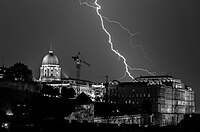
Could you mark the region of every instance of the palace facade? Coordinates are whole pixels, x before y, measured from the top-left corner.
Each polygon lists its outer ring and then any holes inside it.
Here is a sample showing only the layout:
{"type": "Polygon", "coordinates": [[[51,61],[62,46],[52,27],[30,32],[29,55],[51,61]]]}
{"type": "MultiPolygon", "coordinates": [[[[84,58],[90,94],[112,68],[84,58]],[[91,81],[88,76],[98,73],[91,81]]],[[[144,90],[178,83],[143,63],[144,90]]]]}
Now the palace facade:
{"type": "Polygon", "coordinates": [[[145,117],[142,119],[147,118],[142,122],[151,123],[159,125],[168,125],[177,124],[183,119],[185,114],[190,114],[195,113],[195,107],[194,92],[191,87],[188,86],[181,82],[181,80],[170,76],[142,76],[137,78],[132,82],[124,82],[114,81],[109,84],[107,90],[107,102],[111,106],[113,111],[118,111],[119,114],[139,115],[145,117]]]}

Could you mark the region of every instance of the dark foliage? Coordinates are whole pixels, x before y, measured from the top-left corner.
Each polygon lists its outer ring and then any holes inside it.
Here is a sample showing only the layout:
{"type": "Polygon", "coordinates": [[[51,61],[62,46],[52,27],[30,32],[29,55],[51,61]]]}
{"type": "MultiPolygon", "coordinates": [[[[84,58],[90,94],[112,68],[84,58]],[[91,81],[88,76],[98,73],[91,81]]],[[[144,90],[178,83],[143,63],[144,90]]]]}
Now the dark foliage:
{"type": "Polygon", "coordinates": [[[7,80],[16,81],[21,81],[28,82],[33,81],[32,71],[29,69],[27,68],[29,67],[22,63],[17,63],[7,69],[3,78],[3,79],[7,80]]]}
{"type": "Polygon", "coordinates": [[[75,98],[76,93],[73,88],[71,88],[63,87],[61,91],[61,97],[63,100],[67,100],[71,98],[75,98]]]}
{"type": "Polygon", "coordinates": [[[48,85],[43,85],[42,92],[42,94],[48,94],[54,96],[59,95],[59,90],[57,89],[53,89],[53,87],[48,85]]]}
{"type": "Polygon", "coordinates": [[[184,119],[180,121],[179,125],[181,129],[181,130],[186,131],[196,132],[200,130],[200,114],[194,114],[188,115],[190,114],[186,115],[185,115],[184,119]]]}

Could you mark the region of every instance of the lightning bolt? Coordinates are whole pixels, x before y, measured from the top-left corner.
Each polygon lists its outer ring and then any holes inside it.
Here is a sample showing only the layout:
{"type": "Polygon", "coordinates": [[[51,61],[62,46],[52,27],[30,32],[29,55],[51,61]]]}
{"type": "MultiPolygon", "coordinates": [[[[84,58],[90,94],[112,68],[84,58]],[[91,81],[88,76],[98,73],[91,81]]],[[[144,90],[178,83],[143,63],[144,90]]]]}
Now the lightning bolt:
{"type": "MultiPolygon", "coordinates": [[[[119,57],[118,59],[118,61],[121,57],[125,66],[125,73],[123,77],[121,79],[125,77],[128,73],[128,76],[133,80],[135,80],[133,76],[130,74],[129,70],[141,71],[146,72],[151,75],[155,75],[153,73],[148,71],[148,70],[140,68],[134,68],[130,67],[127,63],[127,61],[125,57],[119,53],[119,51],[114,49],[112,41],[112,37],[108,31],[106,29],[104,25],[104,19],[108,21],[109,22],[118,24],[122,29],[128,32],[130,39],[130,43],[132,43],[132,37],[136,35],[137,34],[139,33],[134,33],[134,34],[129,31],[131,30],[129,30],[123,26],[120,22],[108,19],[108,18],[100,14],[99,11],[101,8],[101,7],[98,3],[97,1],[99,0],[95,0],[94,3],[91,3],[87,2],[87,0],[83,2],[80,0],[79,1],[80,5],[85,5],[95,9],[97,14],[99,17],[101,22],[101,26],[104,31],[108,36],[108,41],[110,45],[111,50],[119,57]]],[[[141,48],[141,45],[137,45],[134,47],[140,46],[141,48]]],[[[144,50],[142,50],[144,54],[145,54],[144,50]]]]}

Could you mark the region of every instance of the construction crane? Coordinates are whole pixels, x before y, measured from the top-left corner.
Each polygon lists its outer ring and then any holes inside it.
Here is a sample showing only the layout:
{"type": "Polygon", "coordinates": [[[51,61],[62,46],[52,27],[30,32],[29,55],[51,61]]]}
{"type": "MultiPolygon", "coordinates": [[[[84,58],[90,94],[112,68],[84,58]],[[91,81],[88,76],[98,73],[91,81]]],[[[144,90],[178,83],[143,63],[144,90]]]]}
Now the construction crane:
{"type": "Polygon", "coordinates": [[[80,80],[80,76],[81,66],[82,63],[85,64],[90,67],[90,64],[86,62],[82,56],[81,55],[79,51],[78,54],[76,56],[72,56],[72,58],[75,62],[76,61],[77,77],[77,79],[80,80]]]}

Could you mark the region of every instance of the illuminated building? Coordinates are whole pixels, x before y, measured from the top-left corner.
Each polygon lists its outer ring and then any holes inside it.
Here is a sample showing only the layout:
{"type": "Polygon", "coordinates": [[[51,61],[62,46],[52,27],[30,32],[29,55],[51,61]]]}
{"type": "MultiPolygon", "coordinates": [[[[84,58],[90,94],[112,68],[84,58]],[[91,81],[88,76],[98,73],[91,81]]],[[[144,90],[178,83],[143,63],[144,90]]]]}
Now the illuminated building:
{"type": "MultiPolygon", "coordinates": [[[[52,87],[57,94],[53,96],[59,95],[58,96],[62,95],[61,94],[63,89],[68,89],[73,88],[76,94],[75,97],[76,97],[82,93],[84,93],[94,102],[102,102],[105,90],[105,86],[101,82],[100,84],[85,80],[79,80],[72,78],[64,78],[66,79],[62,79],[59,81],[45,82],[45,84],[52,87]]],[[[45,94],[46,97],[47,95],[47,93],[43,93],[45,94]]]]}
{"type": "Polygon", "coordinates": [[[54,54],[52,50],[50,50],[49,53],[50,54],[48,54],[43,58],[42,62],[42,66],[40,68],[40,76],[39,81],[44,82],[55,81],[59,81],[61,78],[61,67],[59,66],[59,62],[57,56],[55,55],[54,54]]]}
{"type": "Polygon", "coordinates": [[[110,106],[112,111],[116,110],[121,111],[118,113],[123,114],[133,115],[140,114],[143,118],[142,120],[143,124],[153,123],[159,125],[167,125],[176,124],[180,122],[183,118],[184,114],[188,114],[195,113],[194,92],[191,87],[187,86],[180,81],[182,80],[169,76],[144,76],[136,78],[134,82],[122,82],[114,81],[110,83],[108,87],[108,91],[107,95],[108,97],[107,101],[110,106]]]}
{"type": "MultiPolygon", "coordinates": [[[[60,97],[62,89],[65,88],[73,88],[76,93],[76,97],[83,92],[89,97],[90,97],[92,101],[95,101],[96,99],[100,101],[102,101],[103,94],[103,90],[102,90],[104,86],[103,84],[96,84],[90,81],[86,80],[82,80],[73,78],[69,78],[65,76],[65,78],[62,78],[61,75],[61,66],[60,68],[58,57],[54,54],[52,50],[50,50],[48,54],[42,59],[42,64],[40,68],[40,73],[39,82],[41,82],[46,85],[52,86],[54,92],[52,93],[50,88],[49,86],[48,95],[47,93],[43,93],[44,96],[53,97],[60,97]],[[53,94],[54,95],[50,95],[49,92],[53,94]]],[[[45,91],[44,89],[43,91],[45,91]]]]}

